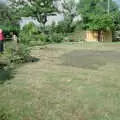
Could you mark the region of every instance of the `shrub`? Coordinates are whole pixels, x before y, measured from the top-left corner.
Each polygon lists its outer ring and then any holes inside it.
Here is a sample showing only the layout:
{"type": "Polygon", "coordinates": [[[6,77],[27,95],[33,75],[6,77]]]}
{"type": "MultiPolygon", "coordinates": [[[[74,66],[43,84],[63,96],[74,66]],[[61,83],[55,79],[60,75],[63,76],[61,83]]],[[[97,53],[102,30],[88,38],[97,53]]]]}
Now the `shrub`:
{"type": "Polygon", "coordinates": [[[69,18],[66,18],[62,21],[58,22],[57,26],[53,21],[52,25],[46,27],[46,30],[50,33],[54,33],[52,32],[57,33],[65,33],[63,34],[68,33],[69,33],[73,32],[76,26],[76,24],[71,23],[71,22],[69,18]]]}
{"type": "Polygon", "coordinates": [[[64,20],[59,22],[55,29],[56,29],[56,32],[59,33],[69,33],[73,32],[75,28],[75,24],[72,24],[69,18],[65,18],[64,20]]]}
{"type": "Polygon", "coordinates": [[[38,34],[38,28],[32,23],[28,23],[30,24],[25,25],[21,31],[20,30],[19,38],[21,43],[29,45],[27,44],[31,43],[29,42],[37,39],[35,36],[38,34]]]}
{"type": "Polygon", "coordinates": [[[118,31],[114,31],[113,34],[113,41],[117,41],[115,42],[120,41],[120,30],[118,31]]]}
{"type": "Polygon", "coordinates": [[[0,25],[0,27],[3,31],[6,38],[11,38],[12,36],[11,37],[11,32],[12,32],[18,36],[19,32],[20,32],[20,28],[19,25],[13,25],[7,24],[9,25],[0,25]]]}
{"type": "Polygon", "coordinates": [[[38,29],[34,23],[30,22],[31,23],[26,24],[22,29],[24,32],[30,34],[28,35],[37,34],[38,33],[38,29]]]}
{"type": "Polygon", "coordinates": [[[8,49],[8,53],[9,59],[11,63],[15,63],[20,64],[18,63],[23,63],[31,61],[30,50],[27,46],[23,44],[20,44],[16,47],[10,48],[8,49]]]}
{"type": "Polygon", "coordinates": [[[58,43],[62,42],[64,37],[62,33],[53,33],[49,35],[49,41],[52,43],[58,43]]]}
{"type": "Polygon", "coordinates": [[[22,30],[19,35],[20,43],[27,44],[29,44],[32,38],[31,37],[31,36],[26,33],[22,30]]]}
{"type": "Polygon", "coordinates": [[[49,42],[49,39],[47,34],[43,33],[42,32],[39,36],[40,41],[45,42],[49,42]]]}
{"type": "Polygon", "coordinates": [[[44,45],[49,42],[49,36],[47,34],[43,33],[35,35],[34,34],[34,39],[30,41],[30,44],[28,45],[33,46],[35,46],[38,45],[36,46],[41,45],[39,46],[43,45],[44,45]]]}

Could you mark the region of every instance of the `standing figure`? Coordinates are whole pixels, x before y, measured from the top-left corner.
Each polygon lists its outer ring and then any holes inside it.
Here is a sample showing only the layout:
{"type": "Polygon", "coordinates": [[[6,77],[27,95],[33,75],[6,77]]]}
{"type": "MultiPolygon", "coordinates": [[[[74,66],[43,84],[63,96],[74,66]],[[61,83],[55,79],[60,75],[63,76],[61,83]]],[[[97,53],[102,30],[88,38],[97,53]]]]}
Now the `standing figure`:
{"type": "Polygon", "coordinates": [[[4,50],[4,37],[2,29],[0,29],[0,52],[1,54],[4,50]]]}
{"type": "Polygon", "coordinates": [[[12,36],[12,40],[17,44],[18,42],[17,37],[14,33],[12,36]]]}

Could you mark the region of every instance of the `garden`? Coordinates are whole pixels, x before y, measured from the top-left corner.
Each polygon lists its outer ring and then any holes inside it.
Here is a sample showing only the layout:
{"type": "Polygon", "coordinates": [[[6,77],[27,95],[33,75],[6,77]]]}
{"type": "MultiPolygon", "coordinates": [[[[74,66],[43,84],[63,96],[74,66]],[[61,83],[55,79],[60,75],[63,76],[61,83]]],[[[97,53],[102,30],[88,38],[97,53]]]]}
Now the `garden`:
{"type": "Polygon", "coordinates": [[[119,91],[120,85],[119,75],[120,67],[119,59],[120,61],[120,25],[119,21],[120,15],[120,10],[117,2],[110,0],[82,0],[78,2],[71,0],[61,2],[57,0],[30,0],[26,1],[22,0],[9,0],[6,2],[0,2],[0,29],[2,29],[4,34],[4,51],[0,55],[0,120],[74,120],[119,120],[120,118],[119,111],[120,113],[120,93],[119,91]],[[53,21],[50,25],[46,25],[49,21],[48,16],[54,16],[57,14],[62,14],[65,18],[57,23],[53,21]],[[32,21],[21,27],[20,22],[23,17],[27,18],[31,17],[32,21]],[[106,38],[105,34],[109,32],[110,34],[106,38]],[[78,16],[81,17],[75,21],[78,16]],[[38,24],[33,20],[36,20],[38,24]],[[111,39],[110,41],[105,39],[111,39]]]}

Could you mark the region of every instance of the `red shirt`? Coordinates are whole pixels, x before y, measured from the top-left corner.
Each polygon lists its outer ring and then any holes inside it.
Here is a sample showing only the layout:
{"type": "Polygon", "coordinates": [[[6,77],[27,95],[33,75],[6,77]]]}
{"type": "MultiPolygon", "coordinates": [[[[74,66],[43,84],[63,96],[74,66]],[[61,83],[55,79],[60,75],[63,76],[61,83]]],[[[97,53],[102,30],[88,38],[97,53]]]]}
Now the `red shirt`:
{"type": "Polygon", "coordinates": [[[0,41],[3,40],[4,40],[4,36],[2,31],[0,34],[0,41]]]}

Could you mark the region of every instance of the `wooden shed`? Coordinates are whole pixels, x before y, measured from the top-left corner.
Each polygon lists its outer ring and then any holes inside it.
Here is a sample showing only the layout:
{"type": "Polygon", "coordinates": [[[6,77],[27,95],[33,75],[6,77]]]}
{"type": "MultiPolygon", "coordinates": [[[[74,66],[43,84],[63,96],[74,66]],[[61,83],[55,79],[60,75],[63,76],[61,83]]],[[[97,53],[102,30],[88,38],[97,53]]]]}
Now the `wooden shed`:
{"type": "Polygon", "coordinates": [[[112,42],[112,32],[110,31],[100,31],[102,32],[96,31],[86,31],[86,36],[85,41],[87,41],[91,42],[89,41],[94,42],[112,42]]]}

